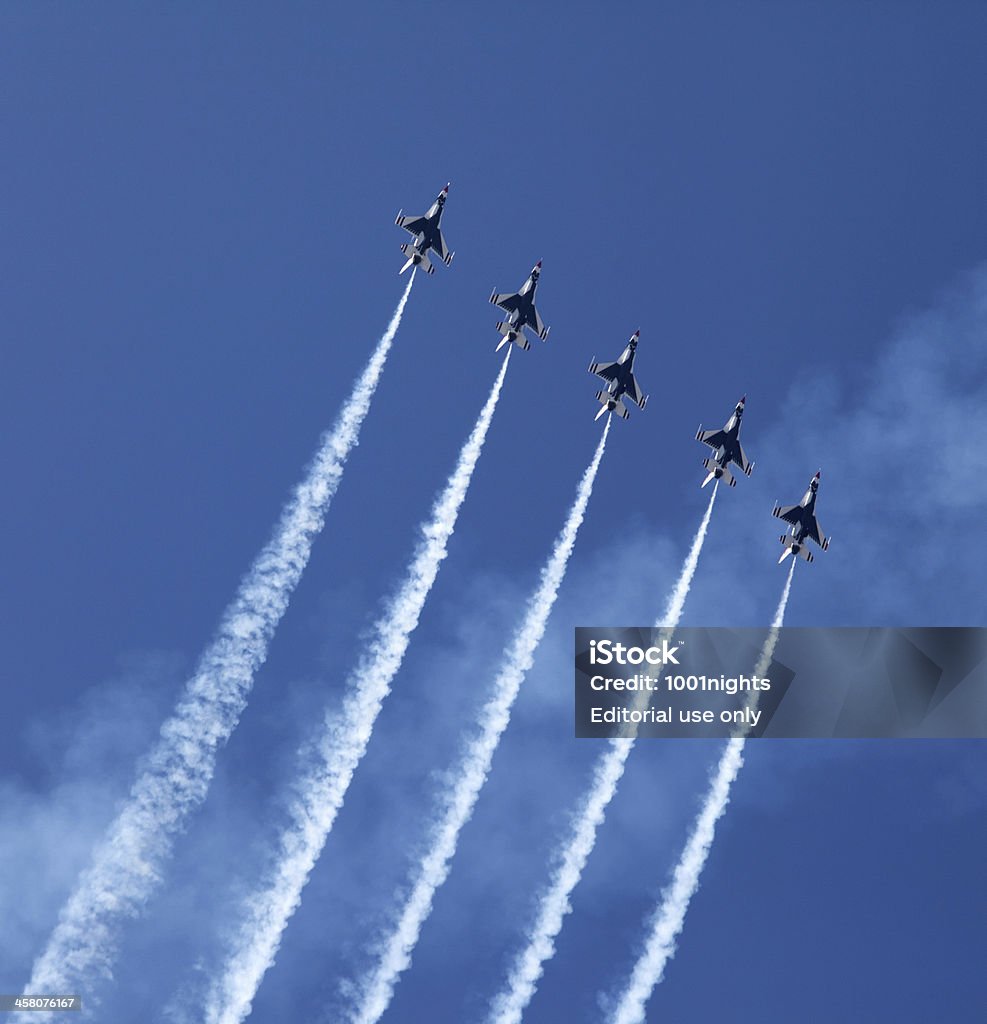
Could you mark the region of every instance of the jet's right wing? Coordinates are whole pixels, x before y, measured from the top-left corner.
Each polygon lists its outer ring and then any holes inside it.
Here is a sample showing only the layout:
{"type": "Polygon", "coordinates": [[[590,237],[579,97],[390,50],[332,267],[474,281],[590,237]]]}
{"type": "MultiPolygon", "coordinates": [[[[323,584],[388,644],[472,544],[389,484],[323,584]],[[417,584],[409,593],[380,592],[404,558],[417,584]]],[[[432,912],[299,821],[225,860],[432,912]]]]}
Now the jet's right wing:
{"type": "Polygon", "coordinates": [[[423,231],[427,223],[427,219],[424,215],[420,216],[403,216],[400,212],[395,221],[396,225],[403,228],[410,233],[417,236],[423,231]]]}
{"type": "Polygon", "coordinates": [[[773,510],[774,515],[791,525],[795,525],[800,521],[802,506],[797,504],[792,506],[778,507],[773,510]]]}
{"type": "Polygon", "coordinates": [[[718,429],[716,430],[709,430],[705,431],[701,430],[696,434],[696,439],[706,444],[712,448],[717,449],[726,441],[726,433],[722,430],[718,429]]]}
{"type": "Polygon", "coordinates": [[[512,313],[517,310],[520,296],[516,293],[493,293],[490,298],[490,302],[496,305],[507,312],[512,313]]]}
{"type": "Polygon", "coordinates": [[[589,366],[588,371],[609,382],[614,380],[618,376],[619,370],[619,362],[614,362],[604,363],[592,362],[589,366]]]}

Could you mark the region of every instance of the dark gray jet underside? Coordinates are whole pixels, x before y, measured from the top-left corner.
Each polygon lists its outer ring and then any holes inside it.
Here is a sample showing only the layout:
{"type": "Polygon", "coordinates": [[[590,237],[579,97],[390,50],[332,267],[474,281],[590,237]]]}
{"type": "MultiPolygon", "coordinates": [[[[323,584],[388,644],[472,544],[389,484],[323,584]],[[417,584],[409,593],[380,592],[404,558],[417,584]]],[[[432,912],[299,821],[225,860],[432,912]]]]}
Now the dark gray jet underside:
{"type": "Polygon", "coordinates": [[[408,258],[400,273],[412,266],[423,270],[429,274],[434,273],[434,267],[428,257],[429,251],[434,251],[447,267],[451,262],[454,254],[448,248],[440,228],[440,221],[449,188],[448,183],[426,213],[420,216],[405,216],[400,211],[394,222],[415,237],[414,242],[402,244],[401,249],[408,258]]]}

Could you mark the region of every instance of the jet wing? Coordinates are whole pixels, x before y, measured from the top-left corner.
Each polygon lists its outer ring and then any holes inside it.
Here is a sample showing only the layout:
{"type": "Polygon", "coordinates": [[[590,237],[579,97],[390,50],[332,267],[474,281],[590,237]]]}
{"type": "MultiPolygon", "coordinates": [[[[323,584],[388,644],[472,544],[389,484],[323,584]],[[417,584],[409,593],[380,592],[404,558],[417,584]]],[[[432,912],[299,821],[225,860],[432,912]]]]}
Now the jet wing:
{"type": "Polygon", "coordinates": [[[780,507],[776,512],[777,517],[791,525],[795,525],[800,521],[801,517],[802,505],[796,505],[780,507]]]}
{"type": "Polygon", "coordinates": [[[740,467],[744,473],[750,475],[753,464],[747,457],[738,439],[736,446],[737,450],[734,460],[740,467]]]}
{"type": "Polygon", "coordinates": [[[548,332],[536,308],[533,305],[531,310],[532,316],[532,329],[545,341],[548,332]]]}
{"type": "Polygon", "coordinates": [[[702,431],[697,435],[697,439],[714,449],[718,449],[726,441],[726,434],[722,429],[702,431]]]}
{"type": "Polygon", "coordinates": [[[817,518],[813,516],[807,528],[806,535],[817,543],[821,547],[826,547],[826,538],[821,528],[817,518]]]}
{"type": "Polygon", "coordinates": [[[642,409],[644,409],[647,400],[640,388],[635,378],[632,374],[626,391],[627,397],[642,409]]]}
{"type": "Polygon", "coordinates": [[[424,230],[427,224],[427,218],[424,216],[404,216],[399,214],[396,219],[395,223],[413,235],[418,235],[424,230]]]}
{"type": "Polygon", "coordinates": [[[519,305],[519,295],[516,293],[494,293],[489,301],[508,312],[512,313],[516,311],[519,305]]]}
{"type": "Polygon", "coordinates": [[[442,261],[448,265],[451,260],[451,256],[443,236],[441,230],[436,231],[437,237],[437,242],[434,247],[442,261]]]}
{"type": "Polygon", "coordinates": [[[615,380],[618,376],[620,367],[618,362],[611,362],[607,363],[592,363],[588,370],[597,376],[609,382],[615,380]]]}

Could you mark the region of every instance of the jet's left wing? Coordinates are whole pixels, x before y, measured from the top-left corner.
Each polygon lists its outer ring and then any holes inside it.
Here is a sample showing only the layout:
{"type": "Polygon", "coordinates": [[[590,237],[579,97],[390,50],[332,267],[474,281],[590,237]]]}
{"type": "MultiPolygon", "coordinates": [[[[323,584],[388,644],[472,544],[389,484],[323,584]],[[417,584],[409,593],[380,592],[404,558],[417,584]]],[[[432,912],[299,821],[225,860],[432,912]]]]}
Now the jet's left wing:
{"type": "Polygon", "coordinates": [[[549,328],[546,328],[536,308],[533,305],[531,310],[533,321],[531,325],[533,329],[543,341],[548,339],[549,328]]]}
{"type": "Polygon", "coordinates": [[[829,545],[829,541],[823,532],[817,518],[813,515],[806,531],[806,536],[815,541],[819,546],[825,550],[829,545]]]}
{"type": "Polygon", "coordinates": [[[437,242],[434,247],[439,257],[447,266],[450,264],[454,254],[449,251],[443,236],[441,230],[436,230],[437,242]]]}
{"type": "Polygon", "coordinates": [[[753,463],[747,457],[739,440],[736,443],[736,452],[733,459],[745,474],[750,475],[753,468],[753,463]]]}
{"type": "Polygon", "coordinates": [[[642,392],[635,378],[632,374],[626,391],[627,397],[631,400],[643,410],[647,402],[647,397],[642,392]]]}

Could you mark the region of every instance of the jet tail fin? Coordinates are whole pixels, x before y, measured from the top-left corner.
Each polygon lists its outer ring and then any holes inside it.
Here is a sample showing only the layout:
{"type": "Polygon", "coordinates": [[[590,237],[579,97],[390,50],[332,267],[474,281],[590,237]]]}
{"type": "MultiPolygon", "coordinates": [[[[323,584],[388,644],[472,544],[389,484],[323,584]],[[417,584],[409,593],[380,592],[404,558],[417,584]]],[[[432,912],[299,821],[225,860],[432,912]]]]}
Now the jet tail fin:
{"type": "Polygon", "coordinates": [[[709,472],[702,485],[704,487],[712,478],[720,479],[732,487],[736,487],[736,480],[728,466],[720,466],[714,459],[706,458],[702,461],[704,466],[709,472]]]}
{"type": "Polygon", "coordinates": [[[621,398],[614,399],[610,392],[605,390],[601,390],[596,393],[596,399],[603,404],[601,410],[597,415],[596,419],[605,411],[610,411],[624,419],[628,419],[630,415],[621,398]]]}
{"type": "Polygon", "coordinates": [[[429,274],[434,274],[434,268],[429,259],[427,253],[422,253],[412,243],[406,243],[401,245],[401,250],[409,258],[399,272],[399,274],[403,274],[405,270],[412,266],[417,267],[429,274]]]}
{"type": "Polygon", "coordinates": [[[801,557],[810,564],[813,560],[813,556],[804,543],[797,544],[791,534],[782,534],[780,540],[784,549],[779,559],[779,565],[791,554],[801,557]]]}
{"type": "Polygon", "coordinates": [[[498,344],[495,351],[499,351],[506,343],[512,342],[520,347],[521,349],[526,351],[530,349],[530,344],[522,331],[514,328],[510,323],[498,322],[496,326],[498,331],[504,336],[498,344]]]}

